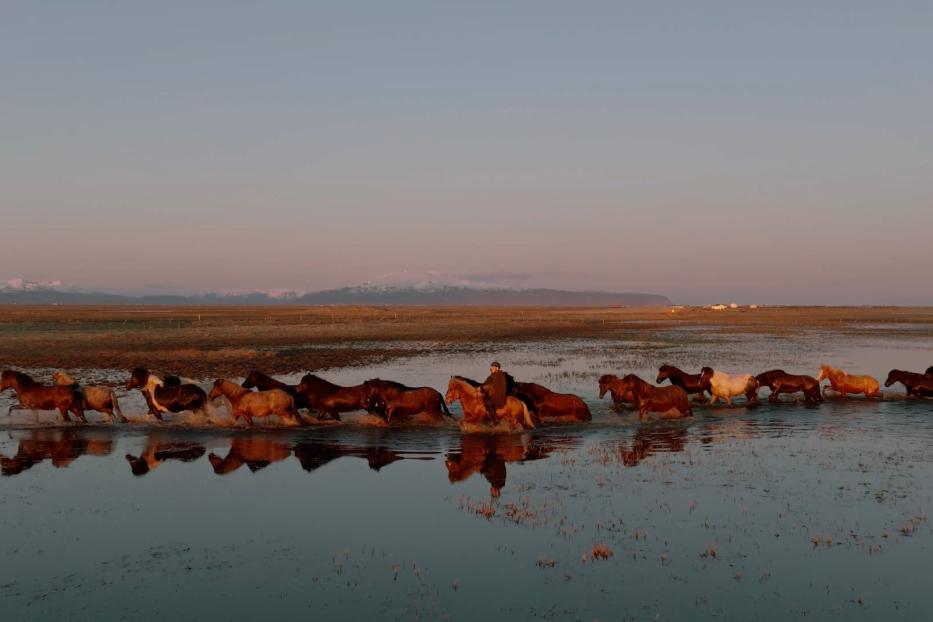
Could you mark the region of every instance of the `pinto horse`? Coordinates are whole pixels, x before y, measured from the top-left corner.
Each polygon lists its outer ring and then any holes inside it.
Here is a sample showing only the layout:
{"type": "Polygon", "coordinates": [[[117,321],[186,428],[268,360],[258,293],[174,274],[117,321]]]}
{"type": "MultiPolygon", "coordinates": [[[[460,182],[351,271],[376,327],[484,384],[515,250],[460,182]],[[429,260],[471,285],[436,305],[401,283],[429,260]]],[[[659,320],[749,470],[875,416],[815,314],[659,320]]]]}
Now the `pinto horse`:
{"type": "Polygon", "coordinates": [[[689,403],[686,391],[678,386],[657,387],[650,384],[634,374],[628,374],[622,378],[618,386],[621,390],[626,392],[630,391],[634,397],[640,419],[646,418],[650,412],[667,413],[676,410],[680,416],[692,416],[693,413],[689,403]]]}
{"type": "MultiPolygon", "coordinates": [[[[485,402],[481,384],[473,380],[459,376],[451,376],[445,398],[446,404],[452,404],[456,401],[460,402],[464,415],[463,424],[474,426],[480,426],[487,422],[489,415],[485,402]]],[[[507,395],[505,404],[493,413],[493,425],[501,424],[511,431],[535,428],[537,424],[531,412],[523,401],[512,395],[507,395]]]]}
{"type": "Polygon", "coordinates": [[[213,400],[222,395],[230,401],[230,413],[235,423],[240,417],[246,420],[248,426],[253,426],[253,419],[275,415],[281,419],[290,419],[302,426],[304,422],[299,415],[293,397],[281,389],[254,392],[226,379],[220,378],[215,381],[208,396],[208,400],[213,400]]]}
{"type": "Polygon", "coordinates": [[[711,394],[710,405],[714,405],[719,399],[724,400],[728,406],[732,404],[731,398],[740,395],[745,395],[748,404],[753,405],[759,402],[757,394],[759,382],[754,376],[746,374],[740,375],[735,375],[715,370],[710,367],[703,367],[701,371],[701,382],[711,394]]]}
{"type": "Polygon", "coordinates": [[[297,385],[291,385],[287,384],[254,369],[241,384],[242,387],[249,389],[255,388],[261,391],[276,389],[282,390],[290,394],[295,401],[296,408],[301,409],[308,409],[309,407],[307,396],[303,393],[297,390],[297,385]]]}
{"type": "Polygon", "coordinates": [[[139,389],[146,401],[149,408],[149,413],[161,421],[163,413],[176,413],[188,410],[196,412],[204,409],[207,402],[207,394],[197,385],[189,383],[182,383],[181,379],[173,376],[166,378],[165,382],[144,368],[136,368],[131,371],[131,376],[126,386],[126,390],[139,389]]]}
{"type": "Polygon", "coordinates": [[[340,421],[340,413],[364,410],[371,412],[366,405],[366,390],[363,384],[347,387],[336,385],[313,374],[306,374],[296,387],[296,391],[304,396],[309,408],[317,411],[335,420],[340,421]]]}
{"type": "Polygon", "coordinates": [[[364,382],[365,397],[364,402],[369,409],[384,412],[386,422],[391,423],[396,417],[409,417],[415,415],[423,414],[436,421],[452,416],[441,394],[435,389],[428,387],[409,387],[400,383],[376,378],[364,382]]]}
{"type": "Polygon", "coordinates": [[[78,390],[83,396],[83,406],[85,410],[93,410],[107,415],[110,422],[113,423],[115,415],[123,423],[127,423],[128,419],[122,414],[116,394],[110,387],[102,386],[80,386],[73,378],[63,371],[53,373],[53,381],[55,385],[72,386],[78,390]]]}
{"type": "Polygon", "coordinates": [[[768,386],[771,391],[768,401],[777,402],[781,393],[790,393],[803,392],[805,402],[822,402],[822,397],[818,380],[809,375],[793,375],[780,370],[771,370],[755,376],[760,386],[768,386]]]}
{"type": "Polygon", "coordinates": [[[876,379],[867,375],[851,375],[842,370],[823,363],[821,366],[818,381],[821,382],[825,379],[829,379],[832,389],[841,394],[843,399],[847,398],[849,393],[857,394],[864,393],[866,397],[881,397],[880,385],[876,379]]]}
{"type": "Polygon", "coordinates": [[[516,382],[514,390],[517,397],[526,399],[532,402],[534,409],[540,417],[569,422],[578,421],[590,421],[592,417],[591,413],[585,402],[578,395],[570,394],[556,393],[541,385],[533,383],[516,382]]]}
{"type": "Polygon", "coordinates": [[[613,409],[617,411],[621,410],[624,403],[629,403],[634,404],[636,400],[634,394],[630,391],[620,387],[621,380],[618,376],[611,374],[605,374],[600,377],[598,381],[599,389],[599,398],[603,399],[606,393],[609,393],[613,402],[613,409]]]}
{"type": "Polygon", "coordinates": [[[669,380],[672,385],[681,387],[690,395],[696,395],[695,399],[700,400],[705,399],[704,393],[709,389],[701,381],[701,374],[690,374],[672,365],[665,364],[660,367],[658,375],[655,383],[660,384],[665,380],[669,380]]]}
{"type": "Polygon", "coordinates": [[[929,397],[933,396],[933,377],[925,374],[914,373],[895,369],[890,371],[884,384],[885,387],[890,387],[896,382],[901,382],[904,386],[908,396],[925,397],[929,397]]]}
{"type": "MultiPolygon", "coordinates": [[[[35,410],[58,410],[63,421],[70,421],[69,411],[83,422],[87,422],[84,412],[84,400],[80,391],[74,385],[61,385],[47,386],[35,381],[25,373],[5,369],[0,376],[0,392],[12,387],[14,391],[22,409],[35,410]]],[[[14,410],[15,406],[11,405],[8,411],[8,415],[14,410]]]]}

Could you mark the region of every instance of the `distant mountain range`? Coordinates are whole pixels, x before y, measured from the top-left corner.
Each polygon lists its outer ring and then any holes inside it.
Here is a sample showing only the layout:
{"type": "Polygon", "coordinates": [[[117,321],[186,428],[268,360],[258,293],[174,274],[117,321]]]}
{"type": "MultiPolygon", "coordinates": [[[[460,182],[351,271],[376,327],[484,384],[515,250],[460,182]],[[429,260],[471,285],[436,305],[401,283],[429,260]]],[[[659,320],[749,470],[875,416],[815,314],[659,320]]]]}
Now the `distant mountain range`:
{"type": "Polygon", "coordinates": [[[151,295],[135,296],[85,291],[30,283],[25,287],[17,282],[17,286],[0,286],[0,304],[49,305],[193,305],[379,305],[524,306],[666,306],[672,303],[666,296],[646,293],[616,293],[593,291],[569,291],[543,288],[529,289],[481,288],[432,284],[425,286],[376,286],[368,285],[327,290],[303,294],[291,292],[275,295],[263,292],[228,294],[211,293],[188,295],[151,295]]]}

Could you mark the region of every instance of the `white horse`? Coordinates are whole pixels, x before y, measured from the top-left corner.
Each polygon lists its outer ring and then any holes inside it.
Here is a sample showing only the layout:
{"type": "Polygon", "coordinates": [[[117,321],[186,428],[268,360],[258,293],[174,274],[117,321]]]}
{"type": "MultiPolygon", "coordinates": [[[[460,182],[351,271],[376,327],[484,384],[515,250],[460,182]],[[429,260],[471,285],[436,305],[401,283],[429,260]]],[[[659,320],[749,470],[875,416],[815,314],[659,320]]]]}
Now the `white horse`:
{"type": "Polygon", "coordinates": [[[715,370],[709,367],[702,367],[699,384],[706,387],[711,394],[710,405],[714,405],[718,399],[724,400],[728,405],[732,404],[731,397],[745,394],[748,404],[755,404],[759,402],[757,394],[759,382],[754,376],[746,374],[740,375],[729,374],[715,370]]]}

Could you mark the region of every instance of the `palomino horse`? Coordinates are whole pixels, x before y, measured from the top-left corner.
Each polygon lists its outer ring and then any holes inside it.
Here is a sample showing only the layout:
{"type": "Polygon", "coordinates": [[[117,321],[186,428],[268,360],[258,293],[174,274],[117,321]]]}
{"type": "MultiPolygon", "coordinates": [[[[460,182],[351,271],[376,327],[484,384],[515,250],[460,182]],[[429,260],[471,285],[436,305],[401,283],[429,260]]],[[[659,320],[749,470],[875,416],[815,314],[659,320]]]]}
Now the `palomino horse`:
{"type": "MultiPolygon", "coordinates": [[[[74,386],[68,385],[47,386],[35,381],[25,373],[5,369],[0,376],[0,392],[12,387],[23,410],[58,410],[63,421],[70,421],[69,411],[83,422],[87,422],[84,412],[84,402],[82,394],[74,386]]],[[[14,410],[14,406],[10,405],[8,414],[14,410]]]]}
{"type": "Polygon", "coordinates": [[[872,377],[867,375],[851,375],[840,369],[827,365],[821,365],[818,381],[821,382],[825,379],[829,379],[832,389],[841,394],[842,398],[846,399],[849,393],[857,394],[864,393],[866,397],[881,397],[880,385],[878,381],[872,377]]]}
{"type": "Polygon", "coordinates": [[[625,403],[635,404],[635,399],[634,394],[629,390],[621,389],[621,380],[618,376],[611,374],[605,374],[600,377],[598,381],[599,391],[599,398],[602,400],[608,391],[613,402],[613,409],[620,412],[625,403]]]}
{"type": "Polygon", "coordinates": [[[208,396],[208,400],[213,400],[222,395],[230,401],[230,413],[235,423],[240,418],[244,418],[248,426],[253,426],[253,418],[260,418],[274,415],[282,419],[288,418],[300,425],[305,424],[297,412],[294,400],[288,393],[280,389],[254,392],[242,387],[231,381],[220,378],[215,381],[208,396]]]}
{"type": "Polygon", "coordinates": [[[819,383],[815,378],[807,375],[793,375],[780,370],[771,370],[755,376],[759,383],[759,387],[766,386],[770,388],[769,401],[778,402],[780,393],[790,393],[803,392],[805,402],[822,402],[819,383]]]}
{"type": "Polygon", "coordinates": [[[162,421],[162,414],[170,412],[175,413],[186,411],[201,411],[205,408],[207,401],[207,395],[201,388],[194,384],[184,383],[177,377],[166,378],[165,382],[144,368],[136,368],[131,371],[131,376],[126,386],[126,390],[139,389],[146,401],[149,408],[149,413],[162,421]]]}
{"type": "Polygon", "coordinates": [[[735,375],[715,370],[710,367],[703,367],[701,371],[701,382],[711,394],[710,405],[714,405],[719,399],[724,400],[728,406],[732,404],[732,396],[744,395],[749,405],[757,404],[759,402],[757,394],[759,383],[755,377],[747,374],[735,375]]]}
{"type": "Polygon", "coordinates": [[[163,463],[170,460],[175,460],[183,462],[192,462],[197,460],[207,452],[203,444],[195,442],[174,440],[160,432],[149,436],[145,447],[138,457],[128,453],[124,456],[130,466],[132,473],[137,476],[142,476],[157,468],[163,463]]]}
{"type": "Polygon", "coordinates": [[[655,383],[660,384],[665,380],[670,380],[671,384],[683,388],[690,395],[696,395],[696,400],[700,401],[704,400],[704,393],[708,388],[700,382],[701,374],[690,374],[672,365],[665,364],[660,367],[658,375],[655,383]]]}
{"type": "Polygon", "coordinates": [[[306,374],[296,387],[296,391],[305,396],[309,408],[317,411],[335,420],[340,420],[340,413],[367,410],[366,403],[366,391],[363,384],[347,387],[334,384],[313,374],[306,374]]]}
{"type": "MultiPolygon", "coordinates": [[[[459,400],[464,413],[464,417],[461,427],[465,424],[472,426],[482,426],[488,420],[488,413],[480,383],[470,379],[458,376],[451,376],[445,398],[447,405],[459,400]]],[[[504,406],[495,411],[493,424],[502,424],[511,431],[536,428],[536,424],[531,413],[526,405],[519,398],[509,395],[504,406]]]]}
{"type": "Polygon", "coordinates": [[[255,472],[273,463],[284,460],[291,456],[292,450],[290,445],[261,436],[251,435],[245,438],[239,436],[233,439],[227,455],[223,458],[212,452],[207,456],[216,474],[221,475],[229,474],[245,464],[251,472],[255,472]]]}
{"type": "Polygon", "coordinates": [[[301,409],[308,409],[309,407],[307,398],[305,394],[297,390],[297,385],[289,385],[271,377],[261,372],[253,370],[242,383],[241,386],[248,389],[256,388],[261,391],[276,389],[280,389],[285,391],[291,395],[295,401],[296,408],[301,409]]]}
{"type": "Polygon", "coordinates": [[[516,382],[514,389],[516,396],[529,400],[539,417],[563,422],[590,421],[592,417],[591,413],[585,402],[579,396],[572,394],[566,394],[554,392],[543,386],[535,383],[516,382]]]}
{"type": "Polygon", "coordinates": [[[908,396],[925,397],[929,397],[933,396],[933,379],[930,375],[914,373],[895,369],[890,371],[884,385],[885,387],[889,387],[896,382],[901,382],[904,386],[908,396]]]}
{"type": "Polygon", "coordinates": [[[687,394],[681,387],[675,386],[656,387],[633,374],[628,374],[620,380],[618,386],[621,391],[630,392],[634,396],[639,416],[642,420],[647,417],[649,412],[666,414],[676,410],[679,416],[692,416],[693,412],[689,404],[687,394]]]}
{"type": "Polygon", "coordinates": [[[366,393],[365,403],[370,410],[382,410],[385,414],[385,420],[390,423],[398,417],[409,417],[422,414],[435,421],[452,416],[445,403],[442,395],[435,389],[428,387],[409,387],[400,383],[376,378],[363,382],[366,393]]]}
{"type": "Polygon", "coordinates": [[[79,390],[83,397],[83,406],[85,410],[93,410],[107,415],[110,422],[113,423],[115,415],[123,424],[129,421],[122,413],[115,392],[110,387],[102,386],[80,386],[73,378],[63,371],[53,373],[53,381],[55,385],[72,386],[79,390]]]}

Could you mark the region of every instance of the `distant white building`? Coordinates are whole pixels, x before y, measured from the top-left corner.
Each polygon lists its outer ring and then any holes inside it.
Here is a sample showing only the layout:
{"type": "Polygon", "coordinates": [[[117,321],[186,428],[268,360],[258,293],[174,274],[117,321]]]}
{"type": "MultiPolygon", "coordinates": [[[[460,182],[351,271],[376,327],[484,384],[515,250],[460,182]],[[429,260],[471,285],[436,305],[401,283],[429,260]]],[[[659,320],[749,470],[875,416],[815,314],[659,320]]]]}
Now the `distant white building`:
{"type": "Polygon", "coordinates": [[[709,307],[710,309],[719,311],[724,310],[728,308],[727,305],[723,304],[714,304],[709,307]]]}
{"type": "Polygon", "coordinates": [[[736,303],[731,303],[729,306],[729,308],[734,309],[736,309],[740,306],[736,303]]]}
{"type": "Polygon", "coordinates": [[[752,309],[758,309],[759,307],[759,305],[755,304],[749,305],[749,308],[752,309]]]}

